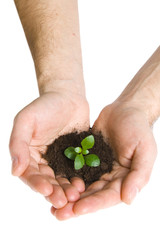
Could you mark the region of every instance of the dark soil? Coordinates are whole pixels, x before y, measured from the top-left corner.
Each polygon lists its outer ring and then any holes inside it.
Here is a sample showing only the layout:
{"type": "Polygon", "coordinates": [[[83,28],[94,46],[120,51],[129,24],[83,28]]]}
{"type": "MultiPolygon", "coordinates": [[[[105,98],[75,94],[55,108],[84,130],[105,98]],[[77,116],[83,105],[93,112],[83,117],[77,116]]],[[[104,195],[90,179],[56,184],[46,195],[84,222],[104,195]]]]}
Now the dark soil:
{"type": "Polygon", "coordinates": [[[112,150],[108,143],[105,142],[101,133],[94,134],[92,133],[91,128],[89,131],[85,131],[80,133],[75,132],[71,133],[61,136],[55,140],[52,144],[49,145],[47,150],[43,157],[48,161],[48,165],[53,169],[56,176],[59,175],[68,178],[69,180],[73,177],[79,177],[83,179],[86,185],[87,186],[96,181],[101,177],[104,173],[111,172],[114,159],[112,150]],[[90,148],[90,153],[93,153],[99,156],[101,162],[100,166],[96,167],[90,167],[86,165],[81,169],[79,170],[75,170],[74,167],[74,161],[69,159],[64,155],[64,151],[67,147],[72,146],[74,147],[81,146],[81,141],[86,137],[90,135],[91,134],[95,135],[94,136],[95,140],[95,144],[93,148],[91,150],[90,148]]]}

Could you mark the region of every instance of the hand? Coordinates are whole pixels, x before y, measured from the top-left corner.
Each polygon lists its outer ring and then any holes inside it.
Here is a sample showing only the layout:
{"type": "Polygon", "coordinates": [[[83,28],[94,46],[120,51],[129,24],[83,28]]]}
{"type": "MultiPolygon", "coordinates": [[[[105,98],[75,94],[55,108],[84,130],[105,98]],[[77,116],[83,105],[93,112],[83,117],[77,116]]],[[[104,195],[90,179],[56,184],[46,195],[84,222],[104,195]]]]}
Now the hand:
{"type": "Polygon", "coordinates": [[[78,178],[73,178],[70,183],[67,179],[59,177],[56,178],[52,170],[41,157],[41,155],[46,149],[46,145],[50,144],[54,139],[60,135],[70,132],[74,128],[78,130],[85,130],[89,128],[89,109],[88,104],[85,98],[77,94],[61,89],[60,91],[50,92],[44,94],[20,111],[15,118],[14,124],[10,140],[10,151],[13,162],[12,169],[13,175],[18,176],[34,190],[42,194],[57,208],[63,207],[68,201],[74,201],[80,198],[80,192],[83,192],[85,188],[83,181],[78,178]]]}
{"type": "Polygon", "coordinates": [[[136,195],[144,186],[148,182],[156,156],[156,144],[153,136],[151,127],[150,127],[145,114],[140,109],[132,107],[126,107],[115,102],[103,109],[95,123],[93,128],[95,131],[99,130],[103,133],[105,138],[109,138],[112,147],[115,151],[116,159],[112,172],[104,174],[99,180],[90,185],[86,191],[81,194],[81,199],[74,203],[68,203],[64,208],[56,210],[53,206],[52,208],[52,213],[59,219],[67,219],[67,218],[96,211],[103,208],[107,208],[119,203],[122,201],[128,204],[132,202],[136,195]]]}

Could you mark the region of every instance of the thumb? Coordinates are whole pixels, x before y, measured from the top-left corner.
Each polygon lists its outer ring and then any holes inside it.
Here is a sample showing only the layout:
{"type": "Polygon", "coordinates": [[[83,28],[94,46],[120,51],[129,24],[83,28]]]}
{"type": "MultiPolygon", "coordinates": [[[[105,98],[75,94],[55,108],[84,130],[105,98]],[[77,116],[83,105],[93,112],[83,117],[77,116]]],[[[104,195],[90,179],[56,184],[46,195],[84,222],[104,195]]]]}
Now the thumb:
{"type": "Polygon", "coordinates": [[[132,201],[133,201],[137,194],[148,182],[151,174],[155,159],[156,159],[157,151],[156,144],[153,135],[151,134],[150,138],[146,141],[140,142],[136,149],[132,160],[131,169],[129,173],[124,180],[122,185],[122,189],[121,193],[122,201],[130,205],[132,201]]]}
{"type": "Polygon", "coordinates": [[[30,161],[29,142],[30,144],[32,134],[31,131],[32,128],[29,126],[30,124],[31,123],[27,124],[27,121],[25,121],[26,117],[20,112],[15,119],[11,135],[10,140],[9,146],[12,162],[12,174],[15,176],[21,176],[28,166],[30,161]]]}

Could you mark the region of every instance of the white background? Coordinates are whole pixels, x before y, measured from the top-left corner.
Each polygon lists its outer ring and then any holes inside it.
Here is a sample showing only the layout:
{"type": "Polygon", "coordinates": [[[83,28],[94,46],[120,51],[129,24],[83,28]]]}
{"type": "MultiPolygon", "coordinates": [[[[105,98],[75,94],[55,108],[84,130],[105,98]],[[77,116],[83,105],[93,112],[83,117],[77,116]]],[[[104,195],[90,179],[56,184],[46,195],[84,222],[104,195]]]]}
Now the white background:
{"type": "MultiPolygon", "coordinates": [[[[12,239],[21,240],[36,239],[40,240],[45,239],[80,239],[84,238],[97,239],[121,239],[125,240],[140,239],[149,239],[160,240],[160,234],[159,228],[160,218],[160,155],[158,154],[151,177],[150,181],[135,200],[131,206],[123,204],[88,215],[62,222],[55,219],[50,212],[50,204],[41,196],[31,190],[17,178],[11,176],[10,171],[11,164],[8,148],[8,143],[14,117],[18,111],[34,99],[38,97],[38,92],[33,63],[29,50],[13,1],[2,1],[0,3],[0,90],[0,144],[1,148],[0,153],[1,162],[0,173],[0,239],[12,239]]],[[[79,4],[84,71],[88,99],[90,104],[91,112],[91,124],[95,120],[98,114],[103,107],[115,100],[130,80],[155,50],[158,46],[160,41],[160,24],[159,1],[153,0],[136,0],[132,1],[126,0],[114,0],[110,1],[104,0],[80,0],[79,4]]],[[[160,128],[160,120],[158,120],[154,127],[154,133],[158,147],[160,151],[160,140],[159,136],[160,128]]]]}

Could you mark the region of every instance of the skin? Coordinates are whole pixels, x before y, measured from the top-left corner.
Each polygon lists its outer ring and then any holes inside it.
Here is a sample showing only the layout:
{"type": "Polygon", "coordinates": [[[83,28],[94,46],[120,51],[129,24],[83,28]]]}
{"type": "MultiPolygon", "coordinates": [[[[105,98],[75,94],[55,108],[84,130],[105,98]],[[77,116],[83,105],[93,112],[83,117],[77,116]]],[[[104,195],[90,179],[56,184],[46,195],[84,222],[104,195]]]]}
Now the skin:
{"type": "Polygon", "coordinates": [[[93,128],[95,132],[102,131],[105,138],[109,139],[111,145],[115,152],[116,161],[115,161],[112,172],[104,174],[99,180],[90,185],[86,191],[81,194],[80,200],[73,203],[69,203],[64,207],[58,210],[53,207],[51,209],[52,214],[59,220],[65,220],[69,218],[89,213],[94,212],[100,209],[107,208],[123,202],[127,204],[131,204],[135,197],[148,182],[152,171],[153,166],[157,153],[157,149],[153,134],[152,132],[153,124],[160,114],[158,102],[159,102],[159,97],[160,61],[160,48],[158,48],[148,61],[144,65],[138,72],[123,92],[114,102],[103,109],[94,124],[93,128]]]}
{"type": "Polygon", "coordinates": [[[74,201],[80,198],[80,193],[84,191],[85,187],[83,182],[80,178],[75,178],[70,181],[60,176],[55,176],[53,171],[46,165],[46,161],[40,155],[46,150],[46,146],[59,136],[72,131],[75,128],[77,131],[89,129],[89,107],[85,95],[85,89],[83,76],[78,17],[77,1],[73,0],[69,1],[61,0],[34,0],[36,1],[15,0],[16,5],[32,55],[34,61],[40,95],[40,97],[35,100],[19,112],[15,118],[9,144],[12,161],[12,174],[19,177],[34,190],[40,193],[57,208],[61,208],[69,201],[74,201]]]}
{"type": "Polygon", "coordinates": [[[72,184],[66,179],[59,176],[55,177],[53,172],[41,156],[41,153],[44,153],[47,145],[51,143],[54,139],[60,135],[71,131],[74,127],[78,130],[81,125],[84,130],[88,129],[89,123],[89,118],[88,105],[86,101],[77,95],[74,97],[74,101],[72,100],[73,94],[64,93],[62,92],[51,92],[44,94],[19,112],[15,119],[12,134],[11,133],[10,147],[11,155],[18,160],[13,162],[12,171],[13,175],[18,176],[34,190],[37,191],[43,195],[57,208],[64,206],[69,201],[73,201],[79,199],[80,196],[80,192],[84,191],[84,184],[79,178],[72,179],[72,184]],[[81,104],[79,108],[78,103],[82,103],[81,104]],[[82,118],[78,118],[80,114],[82,118]]]}
{"type": "Polygon", "coordinates": [[[103,109],[100,115],[94,125],[94,128],[105,132],[105,136],[110,139],[110,143],[115,151],[116,161],[114,164],[113,170],[109,173],[104,174],[99,180],[90,185],[86,191],[81,194],[81,199],[74,203],[69,203],[62,209],[58,210],[52,207],[51,212],[60,220],[64,220],[75,216],[94,212],[100,209],[107,208],[123,202],[127,204],[131,204],[137,194],[148,182],[156,156],[156,144],[152,132],[152,130],[149,125],[144,114],[137,109],[129,108],[131,109],[123,109],[122,106],[117,106],[113,103],[103,109]]]}
{"type": "Polygon", "coordinates": [[[40,156],[46,149],[47,144],[51,143],[54,139],[60,135],[70,132],[75,128],[79,131],[88,129],[89,125],[89,107],[85,96],[79,30],[77,0],[72,0],[68,1],[62,0],[34,0],[36,1],[15,0],[16,5],[32,55],[34,61],[39,89],[40,97],[35,100],[19,112],[15,118],[10,140],[10,151],[13,162],[12,167],[12,173],[20,178],[34,190],[40,192],[52,205],[51,212],[57,219],[62,220],[88,213],[96,211],[100,209],[110,207],[123,201],[128,204],[132,202],[136,195],[148,182],[157,153],[156,144],[152,132],[152,127],[154,122],[160,115],[160,97],[160,47],[155,52],[142,68],[137,73],[119,97],[111,104],[103,109],[94,124],[93,128],[95,132],[102,131],[105,138],[109,138],[110,143],[114,150],[116,159],[112,172],[104,174],[99,180],[91,185],[85,190],[84,182],[80,178],[75,178],[70,181],[60,176],[55,176],[53,171],[47,166],[46,161],[40,156]]]}

